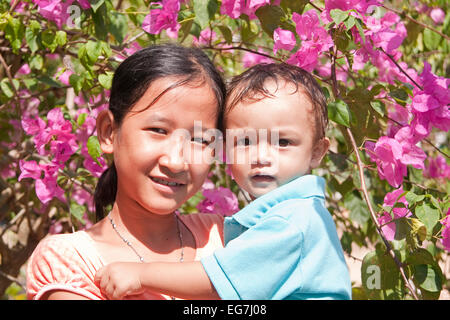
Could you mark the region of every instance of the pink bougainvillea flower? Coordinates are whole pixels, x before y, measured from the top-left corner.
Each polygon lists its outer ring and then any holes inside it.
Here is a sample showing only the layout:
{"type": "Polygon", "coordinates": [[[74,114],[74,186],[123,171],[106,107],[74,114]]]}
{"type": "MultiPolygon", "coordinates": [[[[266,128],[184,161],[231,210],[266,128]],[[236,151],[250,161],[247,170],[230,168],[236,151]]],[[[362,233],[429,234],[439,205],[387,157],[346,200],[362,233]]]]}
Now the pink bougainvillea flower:
{"type": "Polygon", "coordinates": [[[296,43],[295,35],[290,31],[288,30],[284,30],[278,27],[278,28],[274,30],[273,36],[274,40],[274,45],[273,50],[274,54],[276,54],[278,50],[283,49],[289,51],[293,49],[295,47],[296,43]]]}
{"type": "MultiPolygon", "coordinates": [[[[269,63],[273,63],[272,59],[268,57],[263,55],[250,52],[245,52],[242,61],[243,61],[243,65],[246,69],[254,65],[258,64],[269,63]]],[[[268,53],[261,49],[258,49],[258,52],[263,54],[267,54],[268,53]]]]}
{"type": "Polygon", "coordinates": [[[412,109],[413,109],[418,112],[425,112],[438,108],[440,104],[439,103],[432,95],[424,93],[423,93],[415,95],[412,99],[412,104],[411,102],[412,109]]]}
{"type": "Polygon", "coordinates": [[[77,1],[81,6],[84,10],[91,8],[90,2],[87,0],[77,0],[77,1]]]}
{"type": "Polygon", "coordinates": [[[21,121],[22,127],[27,134],[30,135],[34,135],[40,132],[46,128],[46,124],[44,120],[43,120],[39,117],[35,117],[37,118],[23,118],[21,121]]]}
{"type": "Polygon", "coordinates": [[[321,52],[312,42],[303,41],[300,49],[289,57],[289,58],[286,62],[297,66],[307,71],[312,72],[318,63],[318,57],[321,52]]]}
{"type": "Polygon", "coordinates": [[[32,160],[31,161],[19,160],[19,167],[21,171],[21,173],[18,178],[18,182],[25,178],[28,178],[37,179],[41,178],[42,169],[36,161],[32,160]]]}
{"type": "Polygon", "coordinates": [[[23,65],[17,70],[17,73],[26,75],[31,73],[31,70],[28,64],[27,63],[23,65]]]}
{"type": "MultiPolygon", "coordinates": [[[[386,194],[384,200],[383,206],[390,207],[392,208],[392,213],[395,220],[402,217],[408,217],[412,215],[408,208],[408,203],[405,196],[401,196],[404,191],[402,186],[400,188],[391,192],[386,194]],[[397,203],[403,203],[405,207],[401,207],[393,208],[395,205],[397,203]]],[[[382,225],[382,230],[386,238],[390,241],[394,240],[396,229],[395,222],[389,223],[388,222],[394,220],[389,212],[384,212],[383,215],[378,218],[378,222],[382,225]]]]}
{"type": "Polygon", "coordinates": [[[222,0],[222,4],[220,9],[220,13],[224,15],[227,15],[234,19],[238,18],[244,10],[245,8],[245,0],[222,0]]]}
{"type": "Polygon", "coordinates": [[[425,177],[431,178],[444,179],[449,179],[450,177],[450,165],[448,165],[444,157],[440,155],[439,155],[435,158],[428,157],[428,163],[425,167],[424,172],[423,172],[425,177]]]}
{"type": "Polygon", "coordinates": [[[402,157],[402,147],[399,142],[394,139],[384,136],[375,143],[367,141],[365,145],[368,154],[372,161],[376,162],[379,176],[382,180],[387,180],[390,185],[394,187],[399,187],[403,181],[403,177],[407,175],[407,167],[400,161],[402,157]]]}
{"type": "Polygon", "coordinates": [[[300,39],[303,40],[312,39],[314,31],[320,28],[320,21],[316,11],[312,9],[307,11],[301,15],[295,12],[293,14],[292,19],[296,24],[296,31],[300,39]]]}
{"type": "Polygon", "coordinates": [[[442,232],[442,237],[441,242],[444,247],[446,251],[450,252],[450,208],[449,208],[446,214],[446,216],[441,222],[444,227],[444,229],[442,232]]]}
{"type": "Polygon", "coordinates": [[[172,31],[177,31],[179,27],[179,23],[177,21],[178,17],[178,13],[180,9],[180,2],[177,0],[164,0],[161,2],[156,2],[153,4],[158,4],[162,6],[162,8],[151,9],[149,14],[145,17],[142,26],[143,30],[151,34],[159,34],[162,30],[166,29],[172,31]]]}
{"type": "Polygon", "coordinates": [[[432,20],[433,20],[435,24],[441,24],[444,22],[445,18],[445,12],[440,8],[433,8],[430,13],[430,16],[432,20]]]}
{"type": "Polygon", "coordinates": [[[426,155],[424,151],[415,144],[420,140],[415,136],[414,136],[413,132],[409,126],[405,126],[398,131],[394,137],[395,140],[399,142],[402,148],[402,156],[400,160],[404,165],[411,165],[415,168],[420,169],[424,169],[424,162],[426,158],[426,155]]]}
{"type": "Polygon", "coordinates": [[[233,214],[239,210],[238,204],[238,200],[236,196],[232,191],[225,187],[211,188],[210,185],[205,185],[206,188],[202,189],[202,193],[205,199],[198,204],[197,207],[198,211],[204,213],[215,213],[224,215],[228,216],[233,214]]]}
{"type": "Polygon", "coordinates": [[[33,0],[33,3],[37,4],[39,13],[45,18],[50,21],[53,21],[60,29],[68,20],[69,16],[68,9],[72,4],[75,0],[64,0],[66,1],[58,0],[33,0]]]}
{"type": "Polygon", "coordinates": [[[212,42],[213,42],[217,39],[217,35],[214,31],[209,28],[207,28],[201,31],[198,40],[194,35],[193,40],[193,44],[196,45],[208,45],[212,42]]]}
{"type": "MultiPolygon", "coordinates": [[[[68,86],[70,85],[69,81],[70,75],[74,74],[73,73],[70,69],[66,69],[64,72],[57,77],[57,80],[61,81],[64,85],[68,86]]],[[[58,74],[61,69],[60,67],[57,71],[58,74]]]]}
{"type": "Polygon", "coordinates": [[[43,179],[37,179],[35,184],[36,194],[40,201],[45,204],[55,197],[65,203],[64,192],[62,189],[57,183],[57,178],[58,166],[52,163],[48,164],[40,164],[40,168],[41,167],[45,174],[43,179]]]}

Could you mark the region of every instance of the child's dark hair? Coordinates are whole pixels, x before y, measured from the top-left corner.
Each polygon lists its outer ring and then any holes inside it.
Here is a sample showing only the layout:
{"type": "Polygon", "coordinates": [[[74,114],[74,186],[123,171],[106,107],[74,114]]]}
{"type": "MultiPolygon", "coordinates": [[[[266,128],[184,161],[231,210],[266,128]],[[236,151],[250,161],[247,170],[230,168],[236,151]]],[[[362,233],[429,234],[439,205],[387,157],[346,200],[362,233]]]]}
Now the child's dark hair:
{"type": "MultiPolygon", "coordinates": [[[[142,97],[153,81],[166,77],[173,77],[178,81],[164,90],[154,99],[153,104],[166,92],[181,85],[201,85],[206,82],[214,92],[217,102],[217,125],[220,130],[223,123],[224,104],[226,93],[226,88],[221,76],[207,55],[200,48],[188,48],[175,44],[161,44],[147,47],[135,53],[122,62],[116,70],[113,79],[110,93],[109,108],[113,115],[115,123],[119,126],[126,115],[137,101],[142,97]]],[[[94,199],[97,221],[104,217],[106,207],[114,203],[117,190],[117,172],[113,162],[110,167],[99,178],[94,195],[94,199]]]]}
{"type": "Polygon", "coordinates": [[[267,81],[272,80],[278,85],[280,80],[294,84],[297,92],[300,87],[308,97],[313,105],[315,121],[316,140],[325,137],[325,133],[328,122],[328,115],[326,98],[320,86],[311,74],[303,69],[296,66],[283,63],[272,63],[270,64],[259,64],[252,67],[232,79],[228,86],[228,90],[225,117],[238,103],[248,101],[257,101],[264,98],[273,96],[266,88],[267,81]]]}

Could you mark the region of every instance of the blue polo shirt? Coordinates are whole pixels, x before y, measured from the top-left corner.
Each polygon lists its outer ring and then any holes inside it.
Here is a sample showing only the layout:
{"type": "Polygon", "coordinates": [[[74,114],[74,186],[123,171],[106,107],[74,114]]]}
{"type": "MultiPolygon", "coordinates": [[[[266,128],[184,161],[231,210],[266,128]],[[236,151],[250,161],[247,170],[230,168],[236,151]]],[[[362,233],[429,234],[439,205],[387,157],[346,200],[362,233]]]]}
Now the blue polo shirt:
{"type": "Polygon", "coordinates": [[[218,293],[222,299],[259,299],[263,300],[274,299],[351,299],[351,284],[349,273],[334,222],[324,203],[325,179],[312,175],[304,175],[258,198],[231,217],[225,218],[224,231],[225,248],[217,249],[213,255],[202,259],[201,263],[218,293]]]}

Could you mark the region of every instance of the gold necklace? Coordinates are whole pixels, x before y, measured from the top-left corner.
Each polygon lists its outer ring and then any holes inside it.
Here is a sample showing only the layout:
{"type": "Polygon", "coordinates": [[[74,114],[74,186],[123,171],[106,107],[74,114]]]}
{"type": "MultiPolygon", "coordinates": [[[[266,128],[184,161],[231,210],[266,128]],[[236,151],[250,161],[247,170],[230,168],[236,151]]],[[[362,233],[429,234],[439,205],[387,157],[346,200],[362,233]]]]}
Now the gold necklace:
{"type": "MultiPolygon", "coordinates": [[[[145,263],[144,259],[133,246],[131,242],[121,235],[117,228],[117,226],[114,222],[112,218],[111,219],[110,214],[108,214],[108,219],[109,219],[112,226],[112,227],[116,233],[123,241],[127,246],[131,248],[134,253],[136,254],[139,259],[140,263],[145,263]]],[[[182,236],[179,225],[179,217],[175,214],[174,213],[175,216],[177,228],[178,235],[180,243],[181,250],[179,262],[183,262],[184,260],[184,250],[182,236]]],[[[171,300],[175,300],[175,297],[171,296],[171,300]]]]}

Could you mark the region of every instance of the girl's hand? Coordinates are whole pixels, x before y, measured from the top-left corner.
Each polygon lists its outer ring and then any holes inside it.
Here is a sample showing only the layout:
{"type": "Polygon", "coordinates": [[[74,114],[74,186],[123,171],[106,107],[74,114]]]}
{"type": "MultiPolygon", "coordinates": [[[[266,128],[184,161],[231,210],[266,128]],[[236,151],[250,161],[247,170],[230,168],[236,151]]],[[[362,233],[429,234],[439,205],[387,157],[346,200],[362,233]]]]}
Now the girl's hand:
{"type": "Polygon", "coordinates": [[[141,275],[144,271],[144,265],[141,263],[115,262],[105,266],[98,270],[95,276],[95,283],[106,297],[111,300],[120,300],[127,296],[140,294],[144,292],[144,288],[141,283],[141,275]]]}

